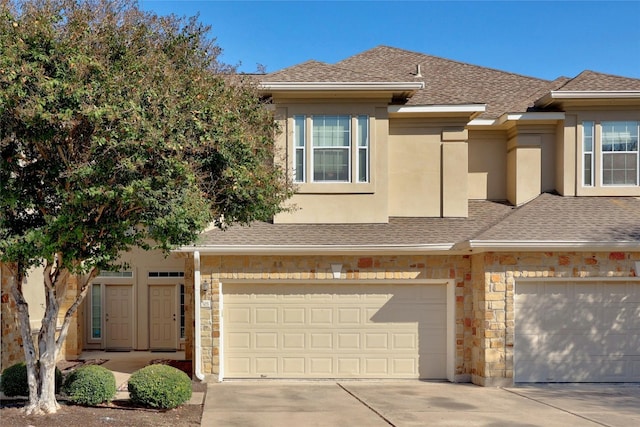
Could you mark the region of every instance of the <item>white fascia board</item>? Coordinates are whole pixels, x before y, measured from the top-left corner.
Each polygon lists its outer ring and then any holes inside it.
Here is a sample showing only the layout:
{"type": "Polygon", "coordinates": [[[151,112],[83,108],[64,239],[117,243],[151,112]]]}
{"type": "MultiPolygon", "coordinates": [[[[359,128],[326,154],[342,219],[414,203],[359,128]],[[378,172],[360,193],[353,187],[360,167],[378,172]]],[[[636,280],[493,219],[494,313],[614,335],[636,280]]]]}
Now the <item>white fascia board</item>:
{"type": "Polygon", "coordinates": [[[280,255],[331,254],[335,255],[357,253],[424,253],[450,251],[454,243],[446,243],[444,244],[406,245],[364,245],[358,246],[336,245],[257,245],[235,246],[185,246],[172,251],[179,253],[199,251],[201,254],[218,255],[280,255]]]}
{"type": "Polygon", "coordinates": [[[462,104],[460,105],[424,105],[410,106],[394,105],[388,106],[388,112],[391,113],[435,113],[481,113],[486,111],[486,104],[462,104]]]}
{"type": "Polygon", "coordinates": [[[493,119],[472,119],[468,124],[468,126],[491,126],[495,125],[497,121],[493,119]]]}
{"type": "Polygon", "coordinates": [[[557,250],[603,250],[638,249],[638,241],[612,242],[574,241],[549,241],[535,240],[529,241],[507,240],[471,240],[454,248],[458,250],[473,250],[477,249],[486,250],[507,250],[511,251],[515,250],[530,251],[557,250]]]}
{"type": "Polygon", "coordinates": [[[414,91],[424,88],[424,82],[305,82],[301,83],[281,82],[264,82],[259,85],[260,90],[283,91],[376,91],[414,91]]]}
{"type": "Polygon", "coordinates": [[[552,99],[607,99],[612,98],[616,99],[623,98],[640,98],[640,91],[636,90],[619,90],[617,91],[551,91],[550,95],[552,99]]]}
{"type": "Polygon", "coordinates": [[[523,112],[521,113],[506,113],[501,116],[496,120],[495,124],[499,125],[505,123],[509,121],[544,121],[565,120],[565,112],[523,112]]]}
{"type": "Polygon", "coordinates": [[[535,121],[558,120],[565,120],[565,112],[526,112],[524,113],[509,113],[504,115],[508,121],[519,121],[517,120],[526,121],[535,121]]]}

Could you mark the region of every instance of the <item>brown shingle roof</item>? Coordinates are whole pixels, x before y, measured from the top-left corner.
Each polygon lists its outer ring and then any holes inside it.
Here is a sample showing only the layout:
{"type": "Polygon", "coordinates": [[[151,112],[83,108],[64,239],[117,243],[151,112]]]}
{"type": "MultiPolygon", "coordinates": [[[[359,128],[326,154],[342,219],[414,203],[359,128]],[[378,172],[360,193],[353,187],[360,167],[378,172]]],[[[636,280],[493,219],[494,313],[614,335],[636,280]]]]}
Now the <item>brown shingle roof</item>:
{"type": "Polygon", "coordinates": [[[517,241],[522,242],[533,241],[612,243],[617,242],[637,242],[640,249],[640,198],[632,197],[566,197],[545,193],[528,203],[516,209],[508,216],[490,228],[474,237],[474,240],[493,241],[517,241]]]}
{"type": "Polygon", "coordinates": [[[266,82],[369,82],[394,81],[384,77],[356,71],[347,68],[315,61],[308,61],[301,64],[283,69],[279,71],[264,76],[263,81],[266,82]]]}
{"type": "Polygon", "coordinates": [[[410,106],[434,105],[487,104],[487,110],[479,118],[493,119],[510,112],[523,112],[533,109],[535,101],[541,98],[551,90],[636,90],[640,88],[640,79],[622,77],[587,71],[572,79],[561,77],[553,81],[536,78],[386,46],[379,46],[347,58],[333,65],[315,61],[310,61],[269,74],[263,77],[263,82],[382,82],[423,82],[425,86],[405,103],[410,106]],[[415,75],[420,64],[420,76],[415,75]]]}
{"type": "Polygon", "coordinates": [[[629,78],[586,70],[557,89],[560,91],[606,91],[629,90],[640,90],[640,79],[629,78]]]}
{"type": "Polygon", "coordinates": [[[382,75],[389,75],[395,79],[404,81],[416,79],[415,72],[419,63],[425,87],[408,100],[407,105],[472,104],[483,103],[487,104],[487,111],[480,117],[485,118],[495,118],[506,112],[519,111],[526,111],[540,95],[549,90],[552,85],[550,81],[516,74],[428,55],[385,46],[380,46],[341,61],[336,65],[382,75]]]}
{"type": "Polygon", "coordinates": [[[205,232],[200,237],[197,246],[235,247],[240,246],[351,246],[409,246],[447,244],[452,245],[458,242],[467,240],[477,233],[493,224],[511,211],[512,207],[499,203],[488,201],[469,201],[469,218],[407,218],[391,217],[388,223],[376,224],[277,224],[257,222],[249,226],[234,225],[223,231],[216,229],[205,232]]]}

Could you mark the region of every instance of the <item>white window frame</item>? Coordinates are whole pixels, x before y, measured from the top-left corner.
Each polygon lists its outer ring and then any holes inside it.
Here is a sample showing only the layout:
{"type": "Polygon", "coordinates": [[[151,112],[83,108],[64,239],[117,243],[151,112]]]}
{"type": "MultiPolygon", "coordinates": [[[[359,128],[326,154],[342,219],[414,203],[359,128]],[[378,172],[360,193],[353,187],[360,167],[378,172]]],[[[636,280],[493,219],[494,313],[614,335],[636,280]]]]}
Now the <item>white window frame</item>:
{"type": "Polygon", "coordinates": [[[582,170],[581,168],[582,184],[585,187],[593,187],[595,183],[595,121],[583,121],[582,124],[582,170]],[[590,182],[586,183],[585,167],[587,164],[586,156],[590,154],[590,182]],[[586,150],[587,138],[587,134],[586,129],[590,128],[591,150],[586,150]]]}
{"type": "Polygon", "coordinates": [[[337,186],[335,185],[371,184],[372,180],[371,169],[372,161],[371,138],[371,129],[372,125],[371,116],[366,114],[307,114],[307,115],[293,115],[293,140],[291,145],[293,178],[294,183],[307,185],[312,184],[337,186]],[[316,180],[314,176],[314,151],[327,148],[345,149],[348,153],[348,180],[316,180]],[[349,146],[338,146],[334,147],[314,146],[313,133],[313,125],[314,117],[349,117],[349,146]],[[358,132],[360,120],[366,120],[366,134],[363,140],[358,132]],[[303,138],[305,146],[299,145],[300,137],[298,130],[301,126],[305,134],[303,138]],[[361,152],[365,152],[366,164],[362,165],[360,159],[361,152]],[[363,166],[365,169],[364,180],[360,179],[363,166]],[[302,165],[298,160],[301,152],[302,165]],[[303,171],[299,173],[300,166],[303,171]]]}
{"type": "Polygon", "coordinates": [[[598,146],[600,153],[600,164],[599,166],[600,186],[608,188],[617,187],[636,187],[640,185],[640,143],[636,141],[636,150],[632,151],[604,151],[604,146],[603,142],[604,138],[604,128],[606,123],[620,123],[624,122],[635,123],[636,129],[636,137],[640,137],[640,121],[632,120],[604,120],[599,123],[599,137],[598,146]],[[636,162],[636,171],[635,184],[608,184],[604,182],[604,159],[606,155],[610,155],[612,154],[635,154],[636,162]]]}

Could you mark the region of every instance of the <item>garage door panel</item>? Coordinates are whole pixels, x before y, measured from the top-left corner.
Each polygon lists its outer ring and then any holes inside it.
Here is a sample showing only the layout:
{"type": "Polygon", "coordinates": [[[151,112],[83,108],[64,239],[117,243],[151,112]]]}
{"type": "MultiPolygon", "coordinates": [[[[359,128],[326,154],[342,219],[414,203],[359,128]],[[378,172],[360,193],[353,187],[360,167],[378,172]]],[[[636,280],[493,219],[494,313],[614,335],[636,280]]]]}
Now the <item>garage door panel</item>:
{"type": "Polygon", "coordinates": [[[223,299],[225,376],[229,378],[378,378],[385,377],[446,379],[446,285],[324,285],[316,286],[276,285],[238,285],[226,285],[223,299]]]}
{"type": "Polygon", "coordinates": [[[516,382],[631,382],[640,380],[635,361],[640,358],[640,305],[628,302],[637,296],[640,282],[585,282],[580,283],[520,283],[516,285],[515,306],[516,315],[514,357],[516,382]]]}

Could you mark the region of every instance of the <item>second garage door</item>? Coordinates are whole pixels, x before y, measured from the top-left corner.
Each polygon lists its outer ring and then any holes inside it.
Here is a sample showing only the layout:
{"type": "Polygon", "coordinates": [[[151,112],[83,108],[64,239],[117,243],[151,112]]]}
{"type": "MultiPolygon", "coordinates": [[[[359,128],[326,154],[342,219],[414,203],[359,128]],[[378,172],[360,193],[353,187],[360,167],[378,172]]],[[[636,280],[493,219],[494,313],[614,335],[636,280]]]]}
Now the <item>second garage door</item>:
{"type": "Polygon", "coordinates": [[[516,382],[640,382],[640,282],[631,281],[603,282],[585,281],[565,282],[551,281],[517,283],[515,299],[515,336],[514,357],[516,382]]]}
{"type": "Polygon", "coordinates": [[[330,284],[325,285],[297,284],[225,284],[223,288],[223,364],[226,378],[415,378],[446,379],[446,285],[330,284]]]}

